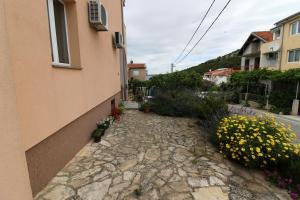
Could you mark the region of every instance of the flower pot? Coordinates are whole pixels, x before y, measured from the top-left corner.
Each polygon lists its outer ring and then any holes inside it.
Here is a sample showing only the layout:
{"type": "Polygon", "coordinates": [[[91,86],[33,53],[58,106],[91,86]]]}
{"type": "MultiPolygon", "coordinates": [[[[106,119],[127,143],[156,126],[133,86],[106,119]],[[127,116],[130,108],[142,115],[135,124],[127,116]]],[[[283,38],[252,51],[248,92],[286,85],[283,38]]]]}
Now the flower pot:
{"type": "Polygon", "coordinates": [[[103,129],[101,133],[101,137],[105,135],[105,133],[106,129],[103,129]]]}
{"type": "Polygon", "coordinates": [[[95,143],[99,143],[101,141],[101,137],[94,137],[94,141],[95,143]]]}
{"type": "Polygon", "coordinates": [[[150,113],[150,108],[145,108],[144,111],[146,113],[150,113]]]}

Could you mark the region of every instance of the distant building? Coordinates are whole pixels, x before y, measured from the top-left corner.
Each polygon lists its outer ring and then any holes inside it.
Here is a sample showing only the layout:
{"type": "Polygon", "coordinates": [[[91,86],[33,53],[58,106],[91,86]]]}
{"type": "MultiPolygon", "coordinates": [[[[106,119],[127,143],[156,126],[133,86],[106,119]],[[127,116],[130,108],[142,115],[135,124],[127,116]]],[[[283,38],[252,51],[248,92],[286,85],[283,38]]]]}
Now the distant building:
{"type": "Polygon", "coordinates": [[[214,83],[217,85],[221,85],[222,83],[226,83],[228,82],[231,75],[236,72],[238,72],[241,70],[238,68],[223,68],[219,69],[205,73],[203,77],[203,79],[214,83]]]}
{"type": "Polygon", "coordinates": [[[239,53],[242,57],[241,66],[242,71],[252,71],[260,68],[261,60],[261,46],[264,44],[273,40],[273,35],[271,31],[261,31],[259,32],[254,32],[250,34],[250,35],[242,47],[239,53]]]}
{"type": "Polygon", "coordinates": [[[129,65],[128,63],[128,77],[129,81],[131,79],[143,80],[147,80],[147,70],[146,70],[147,68],[145,63],[134,63],[132,60],[129,65]]]}
{"type": "Polygon", "coordinates": [[[272,70],[279,70],[283,71],[289,69],[300,68],[300,11],[290,16],[275,23],[275,27],[269,31],[257,32],[252,33],[244,44],[239,53],[242,57],[242,71],[251,71],[256,69],[265,68],[272,70]]]}
{"type": "Polygon", "coordinates": [[[262,52],[261,50],[262,61],[261,66],[271,69],[280,70],[286,70],[294,68],[300,68],[300,12],[292,15],[275,23],[275,27],[271,30],[273,37],[271,42],[266,43],[262,45],[262,52]]]}

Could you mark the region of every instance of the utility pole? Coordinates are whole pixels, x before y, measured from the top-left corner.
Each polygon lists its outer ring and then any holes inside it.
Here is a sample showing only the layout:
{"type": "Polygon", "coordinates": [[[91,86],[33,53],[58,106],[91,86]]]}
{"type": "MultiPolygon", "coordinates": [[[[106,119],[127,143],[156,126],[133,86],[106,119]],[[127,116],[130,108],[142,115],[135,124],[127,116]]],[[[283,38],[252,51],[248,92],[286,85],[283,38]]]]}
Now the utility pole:
{"type": "Polygon", "coordinates": [[[171,73],[175,72],[174,71],[174,64],[172,62],[171,67],[171,73]]]}

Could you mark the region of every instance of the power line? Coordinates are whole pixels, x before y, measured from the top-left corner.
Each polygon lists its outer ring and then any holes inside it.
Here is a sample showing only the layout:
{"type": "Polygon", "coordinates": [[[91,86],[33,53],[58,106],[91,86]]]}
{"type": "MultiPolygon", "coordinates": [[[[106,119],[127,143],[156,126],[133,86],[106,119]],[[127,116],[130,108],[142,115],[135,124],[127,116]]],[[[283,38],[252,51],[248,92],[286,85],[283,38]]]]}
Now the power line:
{"type": "Polygon", "coordinates": [[[233,0],[229,0],[226,5],[225,5],[221,11],[212,23],[205,32],[202,36],[193,47],[180,61],[175,64],[179,64],[189,56],[191,52],[195,49],[200,42],[202,40],[212,27],[219,18],[221,15],[225,10],[228,7],[229,3],[233,0]]]}
{"type": "Polygon", "coordinates": [[[174,62],[175,64],[178,60],[183,54],[186,50],[189,45],[195,36],[201,26],[209,13],[214,4],[216,0],[213,0],[213,1],[210,6],[206,12],[206,13],[202,19],[196,30],[194,32],[192,36],[181,53],[179,55],[174,62]]]}

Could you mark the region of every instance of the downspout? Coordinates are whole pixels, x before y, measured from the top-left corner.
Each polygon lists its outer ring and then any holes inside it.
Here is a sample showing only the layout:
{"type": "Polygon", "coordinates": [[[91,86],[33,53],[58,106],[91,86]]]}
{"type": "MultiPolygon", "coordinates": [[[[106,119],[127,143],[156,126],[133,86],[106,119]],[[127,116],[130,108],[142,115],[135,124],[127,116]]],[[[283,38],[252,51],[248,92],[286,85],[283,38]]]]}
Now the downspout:
{"type": "Polygon", "coordinates": [[[283,52],[283,47],[284,33],[284,25],[283,23],[282,28],[281,43],[281,47],[279,59],[279,70],[280,72],[282,67],[281,64],[283,52]]]}
{"type": "Polygon", "coordinates": [[[124,47],[121,51],[122,53],[122,61],[123,67],[122,65],[123,79],[123,85],[124,83],[123,90],[124,90],[122,95],[124,100],[127,100],[128,96],[128,88],[127,67],[127,63],[126,46],[126,41],[124,25],[124,6],[125,0],[121,0],[121,12],[122,30],[122,34],[124,38],[123,37],[124,47]]]}

